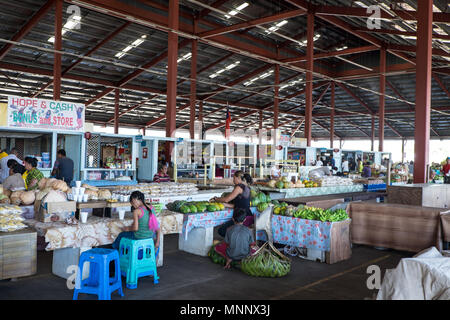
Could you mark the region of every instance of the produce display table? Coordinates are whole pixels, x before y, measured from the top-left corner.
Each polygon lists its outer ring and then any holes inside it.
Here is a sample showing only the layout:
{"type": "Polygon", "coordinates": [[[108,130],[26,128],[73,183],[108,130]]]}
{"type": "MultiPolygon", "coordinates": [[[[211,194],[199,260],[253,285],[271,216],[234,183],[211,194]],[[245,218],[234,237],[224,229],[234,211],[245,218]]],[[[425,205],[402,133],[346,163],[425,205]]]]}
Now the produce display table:
{"type": "Polygon", "coordinates": [[[445,242],[450,242],[450,213],[446,214],[442,214],[441,217],[441,221],[443,232],[443,238],[445,242]]]}
{"type": "Polygon", "coordinates": [[[82,184],[87,184],[91,186],[100,187],[107,187],[118,186],[133,185],[137,184],[137,180],[125,181],[103,180],[84,180],[83,179],[82,184]]]}
{"type": "Polygon", "coordinates": [[[92,209],[93,215],[103,217],[105,213],[105,209],[107,206],[107,202],[105,201],[96,201],[90,200],[92,201],[84,202],[77,202],[76,205],[77,210],[76,211],[76,217],[78,220],[80,210],[85,209],[92,209]]]}
{"type": "MultiPolygon", "coordinates": [[[[309,251],[315,252],[315,256],[321,261],[325,261],[330,264],[351,258],[350,226],[351,222],[350,218],[344,221],[334,222],[325,222],[275,215],[273,215],[271,222],[273,242],[277,243],[301,248],[305,248],[309,251]]],[[[310,252],[308,256],[312,256],[310,252]]]]}
{"type": "Polygon", "coordinates": [[[388,198],[388,203],[392,203],[410,205],[441,208],[450,208],[450,185],[442,184],[407,184],[409,185],[397,186],[388,186],[387,190],[388,198]]]}
{"type": "Polygon", "coordinates": [[[36,231],[27,228],[25,229],[9,232],[0,232],[0,280],[21,277],[32,275],[36,273],[36,248],[37,236],[36,231]]]}
{"type": "MultiPolygon", "coordinates": [[[[179,250],[203,256],[207,256],[208,252],[213,244],[214,227],[221,225],[231,220],[233,215],[233,209],[227,209],[222,211],[190,214],[184,214],[182,231],[179,240],[179,250]]],[[[258,210],[252,206],[251,211],[255,214],[258,210]]]]}
{"type": "MultiPolygon", "coordinates": [[[[112,218],[105,218],[93,216],[88,218],[87,223],[79,223],[76,225],[69,225],[63,222],[57,222],[43,223],[33,219],[25,220],[24,223],[37,230],[38,235],[44,236],[47,243],[45,250],[48,251],[54,250],[53,261],[53,273],[59,276],[67,279],[71,273],[67,273],[67,268],[72,265],[78,265],[78,260],[81,253],[92,248],[92,247],[112,244],[124,227],[129,226],[133,223],[131,212],[127,212],[124,220],[120,220],[116,217],[112,218]]],[[[165,210],[156,216],[162,230],[160,242],[160,252],[158,258],[158,266],[162,266],[163,260],[163,234],[180,233],[182,228],[183,215],[165,210]]]]}
{"type": "Polygon", "coordinates": [[[355,192],[360,192],[364,190],[363,184],[355,184],[357,185],[332,186],[326,187],[304,188],[275,189],[267,187],[259,187],[258,189],[262,191],[266,191],[270,195],[271,199],[281,199],[302,197],[309,196],[317,196],[322,195],[337,194],[355,192]]]}

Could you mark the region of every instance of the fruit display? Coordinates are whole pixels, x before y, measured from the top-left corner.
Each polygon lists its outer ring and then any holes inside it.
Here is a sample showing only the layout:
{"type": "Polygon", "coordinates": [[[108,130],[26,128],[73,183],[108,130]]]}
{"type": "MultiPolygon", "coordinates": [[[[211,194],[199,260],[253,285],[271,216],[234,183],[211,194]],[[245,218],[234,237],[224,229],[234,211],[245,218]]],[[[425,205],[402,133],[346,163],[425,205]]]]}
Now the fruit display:
{"type": "Polygon", "coordinates": [[[182,183],[168,182],[166,183],[140,183],[136,185],[128,186],[120,186],[116,187],[113,191],[114,194],[123,195],[130,195],[134,191],[140,191],[144,194],[146,199],[153,197],[175,196],[178,195],[190,195],[195,194],[199,191],[196,185],[192,183],[182,183]]]}
{"type": "Polygon", "coordinates": [[[280,203],[276,202],[275,204],[274,202],[273,214],[285,216],[290,216],[292,217],[295,211],[296,207],[289,205],[285,202],[280,203]]]}
{"type": "Polygon", "coordinates": [[[299,180],[295,183],[293,183],[290,181],[289,181],[287,177],[281,177],[280,179],[276,180],[270,180],[270,181],[266,183],[266,187],[277,189],[281,189],[298,188],[302,188],[306,186],[299,180]]]}
{"type": "Polygon", "coordinates": [[[262,212],[267,209],[271,201],[271,199],[269,195],[267,195],[263,192],[259,191],[255,189],[251,189],[251,197],[250,206],[252,207],[256,207],[259,212],[262,212]]]}
{"type": "Polygon", "coordinates": [[[270,242],[266,242],[261,248],[252,255],[245,258],[241,261],[241,270],[248,275],[258,277],[281,277],[287,275],[290,271],[291,267],[291,263],[290,259],[285,256],[278,251],[270,242]]]}
{"type": "Polygon", "coordinates": [[[0,232],[9,232],[18,230],[23,229],[27,227],[26,225],[22,223],[25,219],[21,216],[22,214],[22,210],[20,207],[13,205],[0,205],[0,232]]]}
{"type": "Polygon", "coordinates": [[[324,222],[335,222],[342,221],[348,219],[348,215],[346,211],[342,209],[333,210],[303,206],[301,205],[296,208],[286,205],[275,206],[274,209],[273,214],[285,216],[292,216],[296,218],[304,219],[309,220],[314,220],[324,222]]]}
{"type": "Polygon", "coordinates": [[[171,211],[182,213],[184,214],[193,213],[216,212],[225,210],[225,206],[221,203],[214,202],[200,201],[189,202],[181,200],[176,201],[168,204],[165,206],[171,211]]]}
{"type": "Polygon", "coordinates": [[[315,178],[311,179],[318,185],[318,187],[339,186],[344,186],[353,185],[353,180],[349,178],[346,178],[334,176],[325,176],[320,178],[315,178]]]}
{"type": "Polygon", "coordinates": [[[308,180],[303,180],[302,183],[303,183],[305,188],[314,188],[319,186],[317,182],[312,181],[308,180]]]}

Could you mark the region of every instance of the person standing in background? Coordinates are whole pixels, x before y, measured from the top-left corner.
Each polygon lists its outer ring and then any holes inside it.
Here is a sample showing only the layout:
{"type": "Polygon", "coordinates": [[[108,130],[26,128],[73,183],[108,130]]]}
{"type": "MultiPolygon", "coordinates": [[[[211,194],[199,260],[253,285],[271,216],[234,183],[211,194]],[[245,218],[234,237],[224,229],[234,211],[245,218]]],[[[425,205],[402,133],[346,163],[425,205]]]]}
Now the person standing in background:
{"type": "Polygon", "coordinates": [[[317,156],[317,160],[315,164],[316,167],[321,167],[323,166],[323,162],[321,160],[320,156],[317,156]]]}
{"type": "Polygon", "coordinates": [[[170,182],[170,178],[167,172],[168,172],[168,167],[167,163],[162,163],[159,170],[154,176],[153,182],[158,182],[156,183],[165,182],[170,182]]]}
{"type": "Polygon", "coordinates": [[[446,184],[450,184],[450,157],[448,157],[446,163],[443,167],[444,179],[444,183],[446,184]]]}
{"type": "Polygon", "coordinates": [[[342,163],[342,171],[344,174],[348,174],[349,172],[349,161],[346,159],[344,159],[342,163]]]}
{"type": "Polygon", "coordinates": [[[57,152],[57,160],[55,161],[53,169],[51,175],[56,177],[56,179],[62,180],[66,182],[69,187],[73,179],[74,171],[74,164],[73,160],[67,157],[66,154],[65,150],[61,149],[57,152]]]}
{"type": "Polygon", "coordinates": [[[359,159],[358,157],[357,166],[357,171],[358,173],[362,173],[362,172],[364,165],[363,167],[363,162],[360,157],[359,159]]]}
{"type": "Polygon", "coordinates": [[[0,183],[1,183],[9,176],[10,170],[10,169],[7,164],[9,160],[14,160],[21,165],[23,165],[23,161],[18,158],[18,152],[16,148],[12,148],[10,154],[2,158],[1,157],[0,164],[1,171],[0,178],[0,183]]]}
{"type": "Polygon", "coordinates": [[[38,184],[41,179],[44,178],[42,172],[37,169],[37,166],[38,162],[36,158],[28,157],[25,160],[24,165],[25,163],[25,169],[28,171],[24,174],[27,174],[25,182],[28,191],[29,190],[33,190],[38,189],[38,184]]]}
{"type": "Polygon", "coordinates": [[[273,179],[277,179],[281,177],[281,171],[278,164],[276,163],[274,163],[274,164],[271,168],[270,175],[272,180],[273,179]]]}

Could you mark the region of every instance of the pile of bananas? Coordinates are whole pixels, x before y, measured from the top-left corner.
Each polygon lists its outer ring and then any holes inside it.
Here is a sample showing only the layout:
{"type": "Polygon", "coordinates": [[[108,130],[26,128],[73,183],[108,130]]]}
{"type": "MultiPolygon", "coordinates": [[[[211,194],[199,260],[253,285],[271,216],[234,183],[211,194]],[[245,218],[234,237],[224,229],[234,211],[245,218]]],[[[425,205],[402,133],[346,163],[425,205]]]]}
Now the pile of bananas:
{"type": "Polygon", "coordinates": [[[291,266],[290,259],[281,254],[271,243],[267,242],[253,255],[249,256],[242,260],[241,265],[241,270],[245,273],[251,276],[260,277],[281,277],[286,275],[290,272],[291,266]]]}
{"type": "Polygon", "coordinates": [[[299,206],[296,212],[294,212],[294,217],[304,219],[311,220],[315,220],[325,222],[336,222],[345,220],[349,218],[347,213],[344,209],[339,209],[335,210],[325,209],[303,206],[299,206]]]}

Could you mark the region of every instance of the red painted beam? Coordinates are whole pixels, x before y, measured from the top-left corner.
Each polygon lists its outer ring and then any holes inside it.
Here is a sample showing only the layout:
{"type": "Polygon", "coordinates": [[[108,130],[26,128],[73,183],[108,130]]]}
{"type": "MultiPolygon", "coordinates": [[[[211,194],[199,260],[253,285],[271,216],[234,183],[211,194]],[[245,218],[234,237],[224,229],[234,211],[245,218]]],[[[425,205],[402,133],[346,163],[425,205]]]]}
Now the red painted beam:
{"type": "Polygon", "coordinates": [[[433,13],[433,0],[423,0],[418,2],[417,41],[417,50],[416,55],[418,63],[416,67],[416,96],[415,119],[415,148],[414,175],[413,179],[415,183],[426,183],[428,179],[427,174],[427,166],[429,162],[430,116],[431,118],[431,87],[432,65],[432,35],[433,13]]]}
{"type": "MultiPolygon", "coordinates": [[[[62,20],[63,0],[56,0],[55,5],[55,33],[54,48],[57,52],[62,50],[62,20]]],[[[54,54],[53,77],[54,82],[53,87],[53,100],[60,100],[61,88],[61,54],[56,52],[54,54]]]]}
{"type": "Polygon", "coordinates": [[[371,118],[371,151],[375,151],[374,147],[375,135],[375,118],[373,115],[371,118]]]}
{"type": "Polygon", "coordinates": [[[114,121],[114,133],[117,134],[119,133],[119,113],[120,95],[120,89],[115,89],[115,102],[114,121]]]}
{"type": "MultiPolygon", "coordinates": [[[[115,85],[118,87],[124,87],[126,84],[142,74],[144,71],[140,69],[133,72],[129,75],[124,78],[115,85]]],[[[158,56],[154,58],[149,62],[140,68],[148,69],[159,63],[168,57],[168,51],[165,51],[158,56]]],[[[91,104],[105,96],[114,90],[113,88],[108,88],[103,91],[85,103],[86,107],[91,104]]],[[[181,41],[178,46],[178,50],[188,45],[192,41],[189,39],[181,41]]]]}
{"type": "MultiPolygon", "coordinates": [[[[52,9],[55,2],[55,0],[48,0],[32,17],[11,39],[13,41],[20,41],[23,37],[27,35],[32,28],[52,9]]],[[[15,45],[11,43],[7,43],[0,51],[0,60],[2,60],[11,49],[15,45]]]]}
{"type": "MultiPolygon", "coordinates": [[[[334,57],[347,55],[359,53],[368,52],[378,50],[378,47],[373,45],[368,45],[370,46],[365,46],[353,48],[345,49],[344,50],[328,52],[315,54],[314,56],[314,60],[319,59],[334,57]]],[[[298,62],[307,61],[306,56],[302,56],[298,57],[283,59],[283,62],[294,63],[298,62]]]]}
{"type": "MultiPolygon", "coordinates": [[[[166,122],[166,137],[174,137],[176,128],[176,108],[177,86],[177,70],[178,48],[178,34],[169,30],[168,35],[168,50],[167,87],[167,93],[166,122]]],[[[178,0],[169,0],[169,10],[168,25],[171,30],[178,31],[179,27],[179,4],[178,0]]]]}
{"type": "Polygon", "coordinates": [[[432,73],[432,76],[433,78],[444,92],[446,93],[449,98],[450,98],[450,92],[446,87],[438,76],[434,73],[432,73]]]}
{"type": "Polygon", "coordinates": [[[334,148],[334,127],[335,107],[335,82],[332,82],[331,85],[331,108],[330,129],[330,148],[334,148]]]}
{"type": "MultiPolygon", "coordinates": [[[[418,11],[396,10],[392,10],[394,13],[404,20],[409,21],[413,21],[417,20],[418,22],[422,15],[418,7],[418,11]]],[[[450,14],[448,13],[443,13],[435,12],[437,13],[432,13],[432,14],[431,18],[433,22],[438,23],[443,23],[450,24],[450,14]]]]}
{"type": "Polygon", "coordinates": [[[306,56],[307,58],[306,65],[307,63],[306,82],[305,104],[306,102],[305,111],[305,125],[304,136],[307,141],[307,146],[310,147],[312,138],[312,105],[313,77],[314,51],[314,13],[308,11],[307,18],[307,41],[306,56]]]}
{"type": "MultiPolygon", "coordinates": [[[[417,48],[416,46],[405,45],[393,44],[389,44],[388,47],[390,50],[397,51],[412,52],[416,52],[417,48]]],[[[432,51],[432,55],[438,56],[449,57],[450,57],[450,54],[443,50],[438,48],[433,48],[432,51]]]]}
{"type": "MultiPolygon", "coordinates": [[[[217,8],[218,8],[230,0],[218,0],[211,4],[210,7],[217,8]]],[[[204,9],[199,13],[198,18],[199,19],[203,18],[211,13],[211,10],[206,8],[207,9],[204,9]]]]}
{"type": "MultiPolygon", "coordinates": [[[[190,124],[189,128],[190,134],[190,138],[193,139],[195,138],[195,130],[196,108],[196,90],[197,68],[197,53],[198,41],[194,40],[192,44],[191,67],[190,80],[191,78],[190,85],[190,124]]],[[[194,21],[194,29],[196,29],[196,23],[198,22],[194,21]]]]}
{"type": "Polygon", "coordinates": [[[287,19],[304,15],[307,11],[300,9],[293,10],[287,11],[273,15],[267,16],[265,17],[239,23],[232,25],[211,30],[200,33],[199,36],[203,38],[207,38],[225,34],[228,33],[237,31],[242,29],[246,29],[257,26],[277,21],[287,19]]]}
{"type": "Polygon", "coordinates": [[[274,113],[274,129],[278,129],[279,113],[279,96],[278,98],[279,90],[279,74],[280,68],[279,70],[279,65],[275,65],[275,71],[274,94],[274,105],[273,109],[274,113]]]}
{"type": "MultiPolygon", "coordinates": [[[[416,37],[416,32],[410,32],[397,30],[383,29],[372,29],[374,30],[368,29],[366,29],[362,28],[364,29],[358,29],[357,31],[372,33],[389,34],[396,35],[409,36],[416,37]]],[[[446,40],[450,40],[450,35],[442,35],[434,33],[433,36],[432,34],[433,39],[446,40]]]]}
{"type": "MultiPolygon", "coordinates": [[[[83,56],[89,56],[100,48],[106,43],[109,41],[121,32],[132,23],[126,22],[120,27],[101,41],[94,47],[90,50],[83,56]]],[[[64,70],[61,74],[62,77],[69,72],[74,69],[77,65],[83,61],[83,58],[80,58],[77,60],[64,70]]],[[[38,96],[53,83],[53,80],[50,80],[50,81],[40,88],[38,92],[34,93],[32,97],[34,98],[38,96]]]]}
{"type": "Polygon", "coordinates": [[[380,89],[379,87],[380,92],[379,99],[379,152],[385,151],[383,150],[384,140],[384,135],[385,113],[385,95],[386,79],[385,75],[386,71],[386,49],[381,47],[380,52],[380,78],[379,83],[380,89]]]}
{"type": "MultiPolygon", "coordinates": [[[[146,103],[150,101],[157,96],[155,95],[154,95],[149,98],[144,100],[143,101],[136,104],[131,107],[123,112],[119,113],[118,118],[119,118],[127,114],[140,107],[146,103]]],[[[107,123],[110,123],[114,121],[114,117],[107,121],[107,123]]]]}

